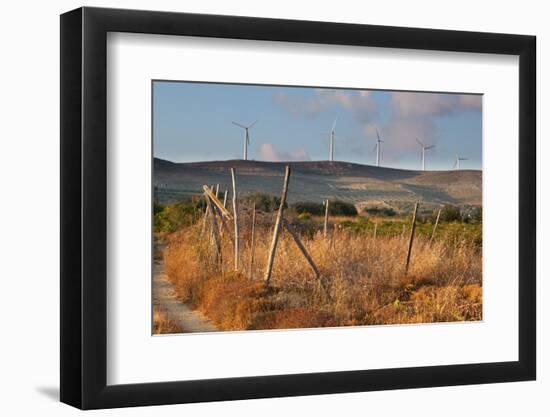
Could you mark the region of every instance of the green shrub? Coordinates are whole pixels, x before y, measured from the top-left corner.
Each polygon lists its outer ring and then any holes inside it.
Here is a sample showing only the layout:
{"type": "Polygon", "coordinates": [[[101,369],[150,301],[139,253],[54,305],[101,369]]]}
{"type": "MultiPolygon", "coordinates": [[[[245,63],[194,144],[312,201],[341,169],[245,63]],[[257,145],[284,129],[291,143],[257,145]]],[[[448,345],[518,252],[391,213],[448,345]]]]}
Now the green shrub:
{"type": "Polygon", "coordinates": [[[156,216],[156,214],[162,212],[165,208],[165,206],[161,204],[155,203],[153,207],[153,212],[156,216]]]}
{"type": "Polygon", "coordinates": [[[374,224],[368,219],[363,217],[356,220],[358,221],[346,220],[342,221],[339,223],[342,228],[351,230],[355,232],[365,232],[369,230],[374,228],[374,224]]]}
{"type": "Polygon", "coordinates": [[[356,208],[354,204],[346,202],[339,200],[330,200],[329,207],[329,214],[335,216],[356,216],[358,213],[356,208]]]}
{"type": "Polygon", "coordinates": [[[325,207],[323,203],[307,202],[298,202],[291,205],[291,208],[295,210],[297,214],[306,213],[312,215],[324,215],[325,207]]]}
{"type": "Polygon", "coordinates": [[[307,220],[311,219],[311,215],[307,212],[302,212],[298,214],[298,219],[301,220],[307,220]]]}
{"type": "Polygon", "coordinates": [[[173,232],[182,227],[194,224],[197,219],[204,210],[205,208],[205,201],[199,197],[191,197],[173,204],[165,205],[155,204],[153,208],[154,219],[153,226],[155,232],[173,232]]]}
{"type": "MultiPolygon", "coordinates": [[[[262,211],[267,212],[271,212],[279,209],[281,201],[280,197],[264,193],[257,192],[246,196],[243,200],[247,203],[255,203],[256,209],[262,211]]],[[[288,206],[285,202],[285,208],[288,206]]]]}
{"type": "Polygon", "coordinates": [[[461,216],[463,222],[468,223],[481,223],[482,221],[482,207],[480,206],[465,206],[462,211],[461,216]]]}
{"type": "Polygon", "coordinates": [[[371,215],[374,215],[388,217],[392,217],[396,215],[397,214],[393,208],[389,207],[371,207],[369,208],[365,208],[363,211],[371,215]]]}
{"type": "Polygon", "coordinates": [[[445,205],[442,209],[440,219],[442,221],[448,222],[459,221],[461,220],[461,215],[460,208],[456,206],[450,205],[445,205]]]}
{"type": "MultiPolygon", "coordinates": [[[[355,216],[358,214],[357,210],[353,204],[349,203],[339,200],[329,200],[329,215],[336,216],[355,216]]],[[[307,213],[311,215],[325,215],[325,203],[307,202],[298,202],[291,205],[291,208],[295,210],[296,213],[307,213]]]]}

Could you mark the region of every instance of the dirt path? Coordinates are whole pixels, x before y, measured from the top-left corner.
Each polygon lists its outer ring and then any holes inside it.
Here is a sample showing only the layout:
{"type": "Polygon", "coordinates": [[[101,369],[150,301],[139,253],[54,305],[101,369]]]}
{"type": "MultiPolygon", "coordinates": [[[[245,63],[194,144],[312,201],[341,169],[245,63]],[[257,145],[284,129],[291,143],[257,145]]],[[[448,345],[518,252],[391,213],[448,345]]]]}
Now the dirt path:
{"type": "Polygon", "coordinates": [[[219,330],[210,320],[197,310],[193,310],[188,306],[177,299],[174,288],[165,272],[163,260],[155,260],[154,266],[153,289],[153,304],[158,305],[163,309],[171,320],[176,323],[183,329],[183,333],[213,332],[219,330]]]}

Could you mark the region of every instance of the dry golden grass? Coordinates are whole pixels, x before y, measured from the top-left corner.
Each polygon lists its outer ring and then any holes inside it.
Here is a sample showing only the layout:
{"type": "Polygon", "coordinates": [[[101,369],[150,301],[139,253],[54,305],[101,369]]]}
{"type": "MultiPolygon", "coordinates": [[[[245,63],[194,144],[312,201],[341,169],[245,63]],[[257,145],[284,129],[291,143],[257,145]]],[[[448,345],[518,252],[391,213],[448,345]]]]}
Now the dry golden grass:
{"type": "Polygon", "coordinates": [[[168,236],[165,256],[166,270],[180,297],[202,311],[222,329],[232,330],[318,327],[356,325],[439,322],[481,320],[481,286],[482,266],[480,249],[468,241],[459,241],[451,246],[443,240],[432,243],[421,237],[415,239],[409,272],[405,275],[404,267],[408,240],[397,237],[382,236],[375,239],[370,235],[335,229],[327,240],[319,232],[311,238],[302,237],[303,242],[319,269],[328,294],[323,291],[309,266],[287,232],[283,231],[277,249],[271,285],[266,288],[263,279],[272,233],[270,217],[261,218],[256,230],[254,267],[250,270],[251,246],[247,218],[243,215],[241,241],[240,272],[234,272],[233,263],[234,255],[231,236],[223,236],[222,241],[223,261],[220,268],[216,262],[215,246],[207,232],[201,236],[201,226],[192,226],[168,236]]]}
{"type": "Polygon", "coordinates": [[[165,311],[158,306],[153,306],[153,334],[168,334],[181,333],[183,330],[179,325],[170,319],[167,315],[165,311]]]}

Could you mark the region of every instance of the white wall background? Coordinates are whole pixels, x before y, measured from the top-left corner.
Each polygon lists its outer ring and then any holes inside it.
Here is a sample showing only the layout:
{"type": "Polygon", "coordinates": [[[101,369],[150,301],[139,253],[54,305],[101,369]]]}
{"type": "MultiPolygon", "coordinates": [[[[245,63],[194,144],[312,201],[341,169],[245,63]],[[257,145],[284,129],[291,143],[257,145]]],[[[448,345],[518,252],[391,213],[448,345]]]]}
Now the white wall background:
{"type": "MultiPolygon", "coordinates": [[[[77,411],[58,402],[59,278],[59,14],[82,5],[78,1],[61,0],[54,3],[31,1],[5,3],[2,8],[0,86],[0,185],[3,199],[0,208],[0,315],[2,336],[0,346],[0,409],[4,415],[75,415],[77,411]]],[[[351,1],[299,3],[295,0],[278,0],[267,3],[250,0],[191,0],[183,2],[165,0],[149,1],[140,0],[100,1],[88,0],[85,5],[285,18],[531,34],[538,36],[538,61],[539,213],[550,210],[550,193],[542,188],[550,176],[550,165],[540,166],[543,156],[550,157],[548,146],[542,140],[549,127],[542,118],[546,97],[550,96],[549,83],[544,77],[544,70],[548,74],[550,33],[543,2],[528,0],[517,2],[463,0],[459,2],[418,1],[355,2],[351,1]]],[[[550,248],[550,222],[539,215],[539,309],[539,361],[537,382],[321,396],[101,411],[98,415],[198,415],[254,416],[305,415],[331,416],[340,414],[359,415],[460,416],[475,415],[542,415],[550,409],[545,393],[550,390],[550,366],[545,353],[549,351],[550,327],[545,322],[550,313],[549,303],[542,303],[549,291],[548,276],[550,267],[543,257],[550,248]]]]}

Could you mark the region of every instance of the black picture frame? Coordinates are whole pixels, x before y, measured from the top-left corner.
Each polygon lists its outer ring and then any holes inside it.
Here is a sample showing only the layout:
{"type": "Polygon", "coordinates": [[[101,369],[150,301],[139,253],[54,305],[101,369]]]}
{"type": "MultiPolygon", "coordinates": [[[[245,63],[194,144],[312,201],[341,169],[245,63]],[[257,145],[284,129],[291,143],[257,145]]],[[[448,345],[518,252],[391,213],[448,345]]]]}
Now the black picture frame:
{"type": "Polygon", "coordinates": [[[61,15],[61,354],[61,401],[81,409],[90,409],[320,394],[535,380],[536,375],[536,87],[536,38],[532,36],[273,19],[96,8],[84,7],[61,15]],[[265,376],[107,386],[107,304],[106,266],[107,224],[107,180],[106,42],[108,32],[120,32],[328,44],[516,55],[519,59],[519,349],[519,361],[505,362],[265,376]]]}

